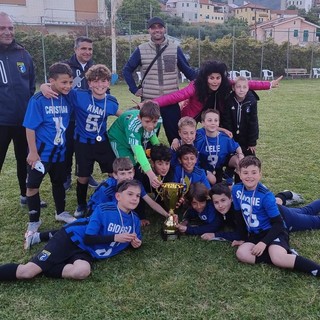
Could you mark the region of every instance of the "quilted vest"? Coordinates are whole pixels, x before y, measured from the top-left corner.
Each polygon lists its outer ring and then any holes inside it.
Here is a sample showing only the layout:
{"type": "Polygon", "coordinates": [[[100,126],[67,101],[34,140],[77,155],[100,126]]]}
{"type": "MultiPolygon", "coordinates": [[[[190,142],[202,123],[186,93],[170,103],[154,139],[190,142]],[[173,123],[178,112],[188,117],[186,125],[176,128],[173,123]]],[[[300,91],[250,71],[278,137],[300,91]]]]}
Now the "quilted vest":
{"type": "Polygon", "coordinates": [[[141,58],[141,73],[142,77],[158,51],[165,45],[168,43],[168,47],[162,52],[161,56],[157,59],[148,73],[142,85],[143,87],[143,99],[152,99],[165,94],[178,90],[179,83],[177,61],[177,46],[175,43],[171,42],[166,39],[162,44],[157,45],[151,41],[141,44],[139,47],[141,58]]]}

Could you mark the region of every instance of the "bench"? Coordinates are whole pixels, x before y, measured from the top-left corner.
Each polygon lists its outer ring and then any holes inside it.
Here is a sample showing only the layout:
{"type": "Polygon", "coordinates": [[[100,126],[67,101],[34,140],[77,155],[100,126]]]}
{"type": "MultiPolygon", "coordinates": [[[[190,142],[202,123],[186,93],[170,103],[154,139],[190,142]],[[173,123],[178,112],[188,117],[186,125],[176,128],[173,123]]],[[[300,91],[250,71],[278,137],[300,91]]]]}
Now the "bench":
{"type": "Polygon", "coordinates": [[[307,69],[301,68],[285,68],[285,72],[287,75],[292,77],[292,78],[296,77],[300,77],[309,76],[309,73],[307,73],[307,69]]]}

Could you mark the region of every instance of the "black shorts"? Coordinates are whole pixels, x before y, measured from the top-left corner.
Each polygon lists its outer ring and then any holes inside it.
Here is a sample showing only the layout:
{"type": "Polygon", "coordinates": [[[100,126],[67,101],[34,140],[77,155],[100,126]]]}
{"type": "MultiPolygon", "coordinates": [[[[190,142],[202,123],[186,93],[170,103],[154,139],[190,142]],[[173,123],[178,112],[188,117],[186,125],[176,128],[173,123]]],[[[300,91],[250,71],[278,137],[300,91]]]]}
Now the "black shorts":
{"type": "Polygon", "coordinates": [[[43,163],[43,164],[45,168],[45,174],[43,174],[35,169],[31,169],[31,166],[27,165],[27,178],[26,182],[27,188],[39,188],[46,173],[48,173],[50,177],[52,185],[59,185],[63,184],[66,180],[67,176],[66,171],[66,166],[65,162],[50,163],[44,162],[43,163]]]}
{"type": "Polygon", "coordinates": [[[112,149],[108,138],[105,140],[100,142],[96,142],[92,144],[88,143],[82,143],[78,141],[75,141],[76,168],[76,175],[80,177],[88,177],[92,174],[95,161],[98,162],[102,173],[113,173],[112,164],[116,157],[112,149]]]}
{"type": "Polygon", "coordinates": [[[86,261],[91,265],[94,259],[88,253],[77,246],[72,242],[64,229],[62,228],[56,233],[54,235],[40,252],[39,252],[30,260],[42,269],[43,274],[49,277],[58,278],[62,278],[62,272],[64,268],[67,264],[71,264],[78,260],[82,260],[86,261]]]}
{"type": "MultiPolygon", "coordinates": [[[[268,249],[270,245],[276,245],[280,246],[285,249],[288,253],[291,253],[289,242],[289,238],[288,233],[284,232],[283,232],[279,234],[277,238],[273,240],[270,244],[269,243],[261,256],[256,258],[256,263],[265,263],[272,264],[271,259],[269,255],[268,249]]],[[[262,240],[265,236],[268,231],[267,231],[256,234],[250,234],[248,240],[246,241],[251,243],[256,244],[262,240]]]]}

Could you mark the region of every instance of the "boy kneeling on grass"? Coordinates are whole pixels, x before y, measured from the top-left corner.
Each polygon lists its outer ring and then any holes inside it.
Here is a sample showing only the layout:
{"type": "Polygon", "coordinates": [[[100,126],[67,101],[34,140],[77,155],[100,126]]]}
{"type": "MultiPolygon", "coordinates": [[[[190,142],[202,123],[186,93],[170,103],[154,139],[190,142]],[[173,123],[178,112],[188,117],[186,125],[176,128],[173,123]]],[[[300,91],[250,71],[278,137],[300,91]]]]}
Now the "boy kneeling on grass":
{"type": "Polygon", "coordinates": [[[134,248],[140,247],[142,243],[140,229],[140,220],[133,211],[139,203],[141,190],[139,181],[133,180],[126,180],[119,184],[115,196],[118,203],[106,203],[97,207],[90,218],[82,218],[61,228],[49,241],[45,247],[26,264],[19,264],[11,263],[0,266],[0,281],[8,281],[30,279],[42,273],[46,276],[56,278],[65,278],[81,280],[86,278],[90,275],[92,262],[96,259],[107,259],[119,253],[130,245],[134,248]]]}
{"type": "Polygon", "coordinates": [[[278,208],[275,197],[260,181],[261,177],[261,162],[256,156],[247,156],[239,162],[239,174],[242,182],[233,186],[232,191],[232,197],[235,210],[242,215],[247,227],[243,234],[247,234],[245,241],[233,241],[232,246],[239,246],[236,253],[238,260],[245,263],[253,264],[262,262],[272,264],[279,267],[291,269],[304,272],[316,276],[320,276],[320,265],[310,260],[292,253],[289,244],[289,237],[285,225],[278,208]]]}

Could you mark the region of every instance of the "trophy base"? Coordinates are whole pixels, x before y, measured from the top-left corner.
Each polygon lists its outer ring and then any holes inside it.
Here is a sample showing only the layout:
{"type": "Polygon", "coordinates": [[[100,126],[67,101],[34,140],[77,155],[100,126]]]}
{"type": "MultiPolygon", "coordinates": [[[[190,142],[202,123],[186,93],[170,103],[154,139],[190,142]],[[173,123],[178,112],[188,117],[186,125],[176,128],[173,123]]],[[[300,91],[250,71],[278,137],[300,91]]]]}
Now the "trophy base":
{"type": "Polygon", "coordinates": [[[170,241],[174,240],[179,239],[180,236],[179,235],[178,231],[176,231],[172,233],[168,233],[163,230],[161,232],[162,239],[165,241],[170,241]]]}

